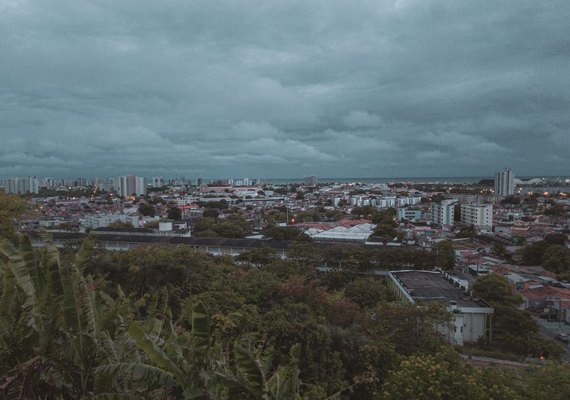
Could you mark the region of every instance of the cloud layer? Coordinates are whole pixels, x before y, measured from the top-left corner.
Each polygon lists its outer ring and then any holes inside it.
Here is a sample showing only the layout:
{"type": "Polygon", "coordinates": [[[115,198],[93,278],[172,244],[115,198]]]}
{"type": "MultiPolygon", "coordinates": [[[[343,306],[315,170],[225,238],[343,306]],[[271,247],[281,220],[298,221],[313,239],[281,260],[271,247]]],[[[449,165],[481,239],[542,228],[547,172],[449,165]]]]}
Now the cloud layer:
{"type": "Polygon", "coordinates": [[[0,177],[31,175],[69,177],[126,174],[201,177],[296,177],[310,175],[328,177],[453,176],[489,176],[508,165],[519,175],[566,175],[570,169],[570,7],[566,0],[539,2],[529,0],[460,2],[453,0],[353,0],[290,0],[262,2],[257,0],[73,1],[60,0],[4,0],[0,6],[0,177]]]}

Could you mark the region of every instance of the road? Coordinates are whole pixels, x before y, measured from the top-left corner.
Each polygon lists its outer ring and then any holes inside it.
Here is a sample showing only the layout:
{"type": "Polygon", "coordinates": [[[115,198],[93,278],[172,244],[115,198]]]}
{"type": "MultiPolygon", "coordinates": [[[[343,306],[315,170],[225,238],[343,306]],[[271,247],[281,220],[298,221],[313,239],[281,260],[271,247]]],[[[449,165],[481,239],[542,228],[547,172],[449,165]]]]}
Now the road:
{"type": "Polygon", "coordinates": [[[556,339],[556,335],[560,332],[570,335],[570,326],[563,324],[559,325],[559,322],[548,322],[547,320],[536,317],[534,317],[535,322],[536,322],[540,329],[540,333],[543,337],[554,340],[558,343],[562,345],[565,350],[566,355],[562,358],[565,362],[570,363],[570,344],[562,342],[556,339]]]}

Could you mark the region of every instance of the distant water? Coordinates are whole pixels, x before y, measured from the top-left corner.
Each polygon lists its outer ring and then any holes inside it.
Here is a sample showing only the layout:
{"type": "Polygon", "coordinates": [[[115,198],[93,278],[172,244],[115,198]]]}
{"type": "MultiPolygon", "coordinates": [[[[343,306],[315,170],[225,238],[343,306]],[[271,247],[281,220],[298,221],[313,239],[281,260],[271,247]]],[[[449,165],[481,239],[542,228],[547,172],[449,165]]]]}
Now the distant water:
{"type": "MultiPolygon", "coordinates": [[[[387,178],[363,178],[359,177],[339,178],[325,178],[317,177],[317,183],[359,183],[370,184],[379,183],[402,182],[425,183],[436,183],[465,184],[476,183],[483,179],[494,179],[491,177],[409,177],[387,178]]],[[[306,182],[304,178],[286,178],[284,179],[260,179],[265,183],[281,184],[300,183],[306,182]]]]}

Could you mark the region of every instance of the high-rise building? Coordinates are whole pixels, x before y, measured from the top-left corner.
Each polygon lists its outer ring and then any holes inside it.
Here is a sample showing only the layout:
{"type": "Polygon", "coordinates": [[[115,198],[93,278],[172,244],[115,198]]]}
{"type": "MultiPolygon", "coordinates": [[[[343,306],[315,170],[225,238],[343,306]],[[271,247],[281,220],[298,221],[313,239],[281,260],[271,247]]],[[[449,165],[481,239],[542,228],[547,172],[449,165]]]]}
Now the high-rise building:
{"type": "Polygon", "coordinates": [[[77,187],[87,187],[88,185],[87,179],[86,178],[78,177],[75,181],[74,186],[77,187]]]}
{"type": "Polygon", "coordinates": [[[160,188],[165,186],[165,182],[162,176],[156,176],[152,178],[151,186],[154,188],[160,188]]]}
{"type": "Polygon", "coordinates": [[[35,194],[39,193],[39,180],[35,177],[24,177],[20,178],[9,178],[5,180],[4,185],[4,191],[8,194],[12,193],[25,194],[35,194]]]}
{"type": "Polygon", "coordinates": [[[127,197],[133,195],[139,196],[146,194],[145,180],[143,177],[131,176],[121,176],[117,178],[117,191],[120,196],[127,197]]]}
{"type": "Polygon", "coordinates": [[[474,225],[480,227],[484,226],[487,227],[493,227],[493,206],[490,204],[481,204],[475,205],[465,204],[461,206],[461,223],[468,225],[474,225]]]}
{"type": "Polygon", "coordinates": [[[503,171],[496,174],[495,179],[495,197],[497,201],[499,201],[504,198],[515,193],[514,174],[510,168],[508,168],[503,171]]]}
{"type": "Polygon", "coordinates": [[[453,225],[454,221],[454,206],[457,200],[453,199],[443,200],[440,202],[433,202],[431,207],[432,215],[432,220],[433,224],[444,226],[449,226],[453,225]]]}

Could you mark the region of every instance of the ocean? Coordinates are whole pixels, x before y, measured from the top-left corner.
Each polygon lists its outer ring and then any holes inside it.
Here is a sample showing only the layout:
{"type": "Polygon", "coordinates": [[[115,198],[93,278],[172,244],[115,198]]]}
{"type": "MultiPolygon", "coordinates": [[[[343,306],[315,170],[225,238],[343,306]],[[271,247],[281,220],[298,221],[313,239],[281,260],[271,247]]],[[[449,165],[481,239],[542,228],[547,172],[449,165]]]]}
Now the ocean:
{"type": "MultiPolygon", "coordinates": [[[[476,183],[483,179],[494,179],[491,177],[409,177],[387,178],[364,178],[360,177],[338,178],[325,178],[317,177],[317,183],[363,183],[367,184],[380,183],[403,182],[423,183],[458,184],[467,184],[476,183]]],[[[300,183],[304,183],[306,178],[285,178],[275,179],[269,178],[260,180],[264,183],[281,184],[300,183]]]]}

